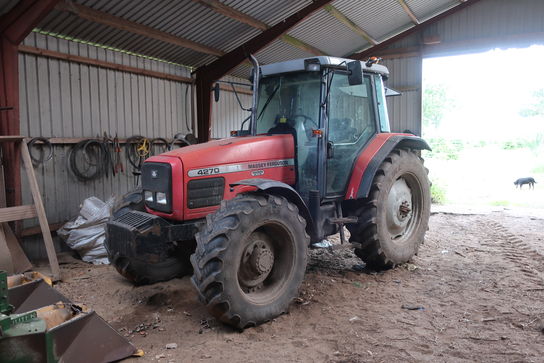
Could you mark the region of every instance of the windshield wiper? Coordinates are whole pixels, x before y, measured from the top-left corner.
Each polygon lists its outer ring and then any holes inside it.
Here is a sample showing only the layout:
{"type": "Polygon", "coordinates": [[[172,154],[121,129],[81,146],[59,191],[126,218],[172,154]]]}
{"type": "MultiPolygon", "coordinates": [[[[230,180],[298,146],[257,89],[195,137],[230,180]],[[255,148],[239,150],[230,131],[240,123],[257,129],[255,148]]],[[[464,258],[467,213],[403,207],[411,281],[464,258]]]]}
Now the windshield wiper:
{"type": "Polygon", "coordinates": [[[333,79],[335,74],[334,70],[329,70],[325,75],[325,77],[329,77],[327,76],[332,73],[332,74],[328,82],[326,93],[323,103],[322,102],[321,107],[325,107],[326,103],[327,104],[331,88],[332,82],[333,79]]]}
{"type": "Polygon", "coordinates": [[[260,119],[266,108],[275,94],[279,88],[281,84],[281,80],[280,82],[273,91],[267,99],[262,109],[257,118],[258,119],[260,119]]]}

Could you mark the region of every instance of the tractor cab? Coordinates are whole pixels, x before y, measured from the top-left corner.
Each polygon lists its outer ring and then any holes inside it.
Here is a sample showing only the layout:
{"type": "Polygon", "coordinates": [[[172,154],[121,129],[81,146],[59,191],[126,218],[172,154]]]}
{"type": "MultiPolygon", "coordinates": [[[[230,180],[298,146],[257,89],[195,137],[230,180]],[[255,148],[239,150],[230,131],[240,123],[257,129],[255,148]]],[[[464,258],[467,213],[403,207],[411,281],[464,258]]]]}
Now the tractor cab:
{"type": "Polygon", "coordinates": [[[355,160],[363,148],[376,133],[389,131],[389,123],[385,106],[385,95],[383,81],[388,77],[388,71],[384,66],[331,57],[317,57],[289,61],[261,66],[256,96],[256,112],[254,125],[248,124],[249,130],[240,130],[240,134],[268,135],[283,134],[293,134],[296,147],[296,156],[297,180],[295,188],[307,204],[310,198],[310,191],[319,191],[320,199],[343,199],[355,160]]]}

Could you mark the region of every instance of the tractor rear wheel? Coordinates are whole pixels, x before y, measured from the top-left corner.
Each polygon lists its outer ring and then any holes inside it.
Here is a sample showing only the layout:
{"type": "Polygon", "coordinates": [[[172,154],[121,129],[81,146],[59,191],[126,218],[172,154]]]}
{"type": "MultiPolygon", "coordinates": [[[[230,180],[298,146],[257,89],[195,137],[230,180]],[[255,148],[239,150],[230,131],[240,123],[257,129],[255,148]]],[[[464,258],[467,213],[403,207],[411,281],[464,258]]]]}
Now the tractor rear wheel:
{"type": "Polygon", "coordinates": [[[307,260],[307,250],[310,240],[305,230],[306,220],[298,213],[298,208],[283,197],[259,194],[245,194],[228,201],[223,201],[219,210],[207,217],[207,222],[196,235],[197,245],[196,251],[191,257],[194,273],[192,280],[202,302],[206,304],[210,313],[219,320],[236,328],[241,329],[267,321],[287,311],[290,303],[296,297],[304,276],[307,260]]]}
{"type": "Polygon", "coordinates": [[[351,234],[350,241],[359,243],[361,248],[355,248],[355,252],[371,269],[380,270],[390,268],[407,261],[417,253],[419,246],[423,243],[425,234],[428,229],[428,222],[430,215],[430,185],[427,174],[427,170],[423,165],[422,160],[414,152],[402,149],[394,149],[381,164],[374,178],[368,198],[359,204],[355,213],[359,218],[358,223],[346,225],[351,234]]]}
{"type": "MultiPolygon", "coordinates": [[[[191,274],[192,270],[189,259],[195,248],[195,241],[184,241],[177,246],[173,248],[169,256],[161,260],[152,262],[140,259],[136,257],[124,255],[117,247],[117,243],[110,243],[107,233],[105,243],[110,262],[121,275],[136,285],[141,285],[150,284],[162,281],[166,281],[176,277],[191,274]]],[[[124,195],[120,202],[116,205],[112,215],[113,218],[117,218],[131,211],[145,211],[142,189],[138,188],[124,195]]]]}

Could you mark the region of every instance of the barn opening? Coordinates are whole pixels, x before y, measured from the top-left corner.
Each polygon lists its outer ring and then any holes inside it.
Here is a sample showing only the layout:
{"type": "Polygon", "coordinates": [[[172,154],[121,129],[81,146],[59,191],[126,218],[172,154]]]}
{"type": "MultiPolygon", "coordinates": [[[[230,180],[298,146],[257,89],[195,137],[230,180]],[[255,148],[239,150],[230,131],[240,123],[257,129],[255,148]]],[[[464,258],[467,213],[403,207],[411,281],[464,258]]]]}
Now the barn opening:
{"type": "Polygon", "coordinates": [[[433,151],[423,153],[433,184],[433,197],[436,202],[449,205],[480,206],[503,208],[544,208],[544,158],[544,71],[541,66],[544,60],[544,45],[534,45],[524,48],[493,49],[485,52],[442,57],[424,58],[423,63],[423,84],[422,107],[423,136],[430,144],[433,151]],[[530,176],[537,181],[532,191],[527,184],[517,188],[513,181],[530,176]]]}

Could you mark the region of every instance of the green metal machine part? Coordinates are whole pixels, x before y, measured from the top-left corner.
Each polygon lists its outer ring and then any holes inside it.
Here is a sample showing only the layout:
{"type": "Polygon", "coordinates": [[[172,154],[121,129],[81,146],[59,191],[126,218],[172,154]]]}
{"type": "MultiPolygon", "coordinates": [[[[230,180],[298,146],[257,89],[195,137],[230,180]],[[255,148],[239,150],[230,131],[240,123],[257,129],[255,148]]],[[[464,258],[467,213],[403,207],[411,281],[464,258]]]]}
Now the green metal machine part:
{"type": "Polygon", "coordinates": [[[52,363],[60,361],[69,362],[107,362],[116,361],[127,357],[136,352],[135,348],[93,311],[71,302],[42,280],[36,280],[8,289],[7,276],[6,272],[0,271],[0,363],[26,363],[43,362],[52,363]]]}

